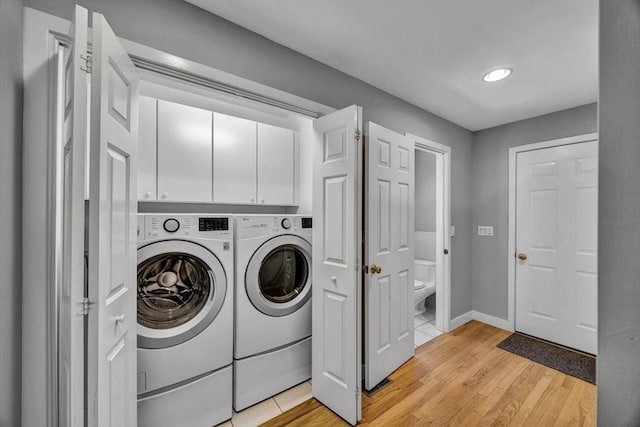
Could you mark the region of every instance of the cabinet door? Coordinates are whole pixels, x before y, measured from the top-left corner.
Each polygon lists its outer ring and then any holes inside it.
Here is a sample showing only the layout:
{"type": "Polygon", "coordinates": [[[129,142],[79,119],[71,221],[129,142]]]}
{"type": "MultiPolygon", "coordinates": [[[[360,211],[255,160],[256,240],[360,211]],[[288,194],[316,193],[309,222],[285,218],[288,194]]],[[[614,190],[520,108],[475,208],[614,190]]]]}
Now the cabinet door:
{"type": "Polygon", "coordinates": [[[257,173],[258,203],[273,205],[294,205],[294,164],[295,160],[294,139],[294,134],[292,130],[265,124],[258,123],[258,148],[257,152],[258,162],[257,173]]]}
{"type": "Polygon", "coordinates": [[[157,199],[156,175],[157,169],[157,122],[156,118],[157,107],[157,103],[156,99],[144,96],[140,96],[139,103],[139,126],[138,165],[138,199],[144,201],[157,199]]]}
{"type": "Polygon", "coordinates": [[[213,172],[213,200],[217,203],[231,203],[244,204],[256,202],[256,122],[222,114],[214,113],[214,141],[213,172]]]}
{"type": "Polygon", "coordinates": [[[158,100],[158,199],[172,201],[210,202],[212,198],[212,112],[166,101],[158,100]]]}

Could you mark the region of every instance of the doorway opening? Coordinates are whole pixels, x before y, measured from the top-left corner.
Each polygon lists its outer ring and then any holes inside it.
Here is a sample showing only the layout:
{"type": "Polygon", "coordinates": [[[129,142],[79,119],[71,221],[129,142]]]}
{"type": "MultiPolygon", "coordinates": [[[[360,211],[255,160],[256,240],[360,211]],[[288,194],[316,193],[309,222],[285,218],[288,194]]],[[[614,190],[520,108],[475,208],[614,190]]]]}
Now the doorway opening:
{"type": "Polygon", "coordinates": [[[427,150],[416,148],[415,153],[415,229],[414,242],[415,246],[414,273],[414,305],[415,347],[420,346],[443,333],[435,325],[437,308],[436,287],[436,236],[438,232],[436,224],[436,216],[438,209],[436,197],[437,178],[436,167],[437,154],[427,150]]]}
{"type": "Polygon", "coordinates": [[[450,148],[416,136],[408,135],[415,143],[415,227],[414,242],[415,248],[414,271],[414,343],[417,347],[450,330],[450,265],[449,254],[451,245],[450,208],[450,148]]]}

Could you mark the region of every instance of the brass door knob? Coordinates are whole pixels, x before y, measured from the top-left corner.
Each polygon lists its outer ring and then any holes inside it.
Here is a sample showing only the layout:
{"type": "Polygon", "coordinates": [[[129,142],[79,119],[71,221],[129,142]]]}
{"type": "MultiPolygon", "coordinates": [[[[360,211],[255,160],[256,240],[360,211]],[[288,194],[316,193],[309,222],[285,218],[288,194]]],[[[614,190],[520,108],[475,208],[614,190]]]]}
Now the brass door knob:
{"type": "Polygon", "coordinates": [[[370,268],[372,274],[378,274],[382,272],[382,268],[380,266],[373,264],[372,264],[370,268]]]}
{"type": "Polygon", "coordinates": [[[519,253],[517,256],[518,259],[522,261],[528,260],[526,259],[528,258],[527,255],[525,253],[519,253]]]}

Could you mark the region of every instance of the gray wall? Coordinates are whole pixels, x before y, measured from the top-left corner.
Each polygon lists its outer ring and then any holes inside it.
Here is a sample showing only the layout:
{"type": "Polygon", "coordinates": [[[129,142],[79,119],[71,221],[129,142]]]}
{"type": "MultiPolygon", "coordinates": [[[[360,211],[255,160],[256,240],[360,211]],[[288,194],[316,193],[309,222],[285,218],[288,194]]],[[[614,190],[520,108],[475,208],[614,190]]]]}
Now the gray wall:
{"type": "Polygon", "coordinates": [[[599,204],[599,291],[598,295],[599,315],[597,378],[598,386],[597,408],[598,426],[640,426],[640,172],[640,64],[640,2],[633,0],[606,1],[600,1],[600,108],[599,115],[600,137],[599,204]]]}
{"type": "Polygon", "coordinates": [[[22,0],[0,0],[0,218],[2,222],[0,229],[0,426],[18,426],[21,422],[21,284],[21,203],[22,125],[22,0]]]}
{"type": "Polygon", "coordinates": [[[355,103],[363,107],[366,121],[372,121],[402,133],[407,132],[450,146],[452,150],[452,224],[456,226],[456,235],[452,244],[452,316],[456,317],[471,310],[471,206],[469,190],[471,163],[471,132],[405,102],[365,83],[284,47],[180,0],[26,0],[24,5],[69,19],[72,15],[73,6],[76,2],[92,10],[103,13],[117,34],[121,37],[163,50],[194,61],[337,108],[344,107],[355,103]]]}
{"type": "Polygon", "coordinates": [[[420,150],[416,150],[415,157],[415,231],[436,232],[436,159],[435,154],[420,150]]]}
{"type": "Polygon", "coordinates": [[[508,213],[508,152],[510,147],[571,136],[596,132],[597,126],[597,104],[590,104],[583,106],[524,120],[474,133],[471,189],[473,228],[477,232],[477,226],[484,225],[494,226],[494,237],[479,237],[474,232],[472,239],[472,306],[474,310],[503,319],[507,318],[507,289],[508,213]]]}

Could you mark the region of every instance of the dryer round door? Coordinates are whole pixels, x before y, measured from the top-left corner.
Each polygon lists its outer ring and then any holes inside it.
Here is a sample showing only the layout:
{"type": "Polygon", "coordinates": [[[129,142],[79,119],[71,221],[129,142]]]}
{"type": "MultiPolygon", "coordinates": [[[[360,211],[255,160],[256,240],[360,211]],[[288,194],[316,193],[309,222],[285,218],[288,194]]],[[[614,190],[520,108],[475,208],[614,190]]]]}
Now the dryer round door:
{"type": "Polygon", "coordinates": [[[170,347],[184,342],[192,338],[209,326],[221,310],[227,290],[227,278],[223,267],[218,258],[204,247],[192,242],[177,240],[154,242],[138,249],[137,296],[138,347],[155,349],[170,347]]]}
{"type": "Polygon", "coordinates": [[[245,275],[245,285],[247,294],[254,307],[263,313],[272,316],[285,316],[298,310],[311,298],[311,246],[308,241],[300,237],[292,235],[280,235],[269,240],[259,247],[249,261],[245,275]]]}

